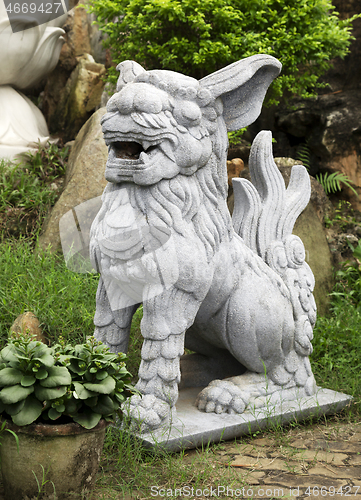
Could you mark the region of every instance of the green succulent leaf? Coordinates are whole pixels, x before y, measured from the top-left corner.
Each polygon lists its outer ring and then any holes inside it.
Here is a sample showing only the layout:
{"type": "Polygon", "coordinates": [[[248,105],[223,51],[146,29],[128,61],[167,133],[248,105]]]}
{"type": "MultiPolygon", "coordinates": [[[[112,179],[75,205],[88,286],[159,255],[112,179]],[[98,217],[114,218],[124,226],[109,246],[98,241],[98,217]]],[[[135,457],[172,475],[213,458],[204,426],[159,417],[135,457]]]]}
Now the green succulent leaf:
{"type": "Polygon", "coordinates": [[[124,393],[118,394],[120,393],[116,393],[115,396],[115,397],[121,405],[126,399],[125,395],[122,394],[124,393]]]}
{"type": "Polygon", "coordinates": [[[34,376],[30,375],[24,375],[21,380],[20,382],[23,387],[27,387],[31,386],[36,382],[36,378],[34,376]]]}
{"type": "Polygon", "coordinates": [[[83,413],[79,414],[73,416],[74,421],[78,423],[83,427],[87,429],[91,429],[95,427],[99,422],[101,418],[101,415],[90,410],[83,413]]]}
{"type": "Polygon", "coordinates": [[[34,361],[38,361],[42,363],[43,365],[47,367],[51,367],[53,366],[55,362],[54,358],[51,354],[46,352],[47,353],[45,353],[38,357],[34,358],[34,361]]]}
{"type": "Polygon", "coordinates": [[[107,395],[103,395],[99,396],[97,404],[91,408],[93,411],[99,413],[104,416],[110,415],[114,413],[115,410],[119,408],[119,407],[118,403],[114,404],[113,400],[107,395]]]}
{"type": "Polygon", "coordinates": [[[107,371],[103,370],[96,372],[96,378],[97,380],[101,380],[105,379],[108,375],[107,371]]]}
{"type": "Polygon", "coordinates": [[[18,413],[24,406],[26,399],[24,399],[16,403],[9,405],[4,405],[4,411],[6,411],[6,413],[10,415],[14,415],[18,413]]]}
{"type": "Polygon", "coordinates": [[[46,368],[42,368],[36,373],[35,377],[39,380],[43,380],[43,379],[47,378],[48,374],[48,370],[44,369],[46,368]]]}
{"type": "Polygon", "coordinates": [[[0,393],[0,397],[1,401],[5,404],[11,404],[16,403],[26,398],[35,390],[33,386],[28,387],[24,387],[19,384],[17,385],[9,386],[4,388],[0,393]]]}
{"type": "Polygon", "coordinates": [[[61,417],[62,413],[53,408],[50,408],[48,412],[48,415],[51,420],[55,420],[61,417]]]}
{"type": "Polygon", "coordinates": [[[1,354],[1,357],[4,362],[18,362],[18,358],[15,353],[14,350],[14,346],[12,345],[7,345],[7,346],[3,348],[0,354],[1,354]]]}
{"type": "Polygon", "coordinates": [[[77,358],[74,358],[70,360],[69,369],[74,372],[81,376],[85,374],[86,370],[86,366],[83,366],[83,363],[80,364],[82,365],[81,367],[79,366],[80,362],[77,358]]]}
{"type": "Polygon", "coordinates": [[[28,425],[32,423],[41,415],[42,411],[42,404],[38,400],[33,397],[28,397],[25,402],[23,407],[17,414],[12,416],[12,420],[16,425],[21,426],[28,425]]]}
{"type": "Polygon", "coordinates": [[[71,385],[71,376],[67,368],[63,366],[53,366],[48,369],[48,377],[45,379],[40,381],[40,386],[48,388],[53,388],[62,385],[71,385]]]}
{"type": "Polygon", "coordinates": [[[53,408],[60,413],[63,413],[65,410],[65,405],[61,403],[60,404],[57,402],[53,402],[55,403],[52,403],[51,407],[53,408]]]}
{"type": "Polygon", "coordinates": [[[98,396],[95,396],[85,400],[86,405],[93,408],[97,403],[98,401],[98,396]]]}
{"type": "Polygon", "coordinates": [[[65,403],[65,413],[70,414],[71,414],[75,413],[78,409],[78,404],[79,404],[76,400],[72,398],[65,403]]]}
{"type": "Polygon", "coordinates": [[[102,394],[109,394],[113,391],[115,390],[115,381],[111,376],[107,376],[107,377],[100,381],[95,383],[88,382],[84,384],[84,387],[89,390],[92,391],[102,394]]]}
{"type": "Polygon", "coordinates": [[[15,368],[12,368],[8,367],[1,370],[0,371],[0,384],[1,386],[5,386],[14,385],[20,383],[21,379],[22,379],[23,375],[20,371],[15,368]]]}
{"type": "Polygon", "coordinates": [[[46,354],[50,354],[51,356],[51,348],[50,348],[46,345],[43,343],[39,341],[35,341],[31,343],[28,346],[34,348],[34,357],[37,358],[38,358],[46,354]]]}
{"type": "Polygon", "coordinates": [[[56,399],[66,394],[67,390],[67,386],[59,386],[55,388],[48,388],[40,386],[36,386],[35,389],[35,394],[37,398],[41,401],[56,399]]]}
{"type": "Polygon", "coordinates": [[[96,393],[89,390],[84,387],[84,385],[78,382],[74,382],[74,385],[75,391],[79,399],[84,400],[98,395],[96,393]]]}

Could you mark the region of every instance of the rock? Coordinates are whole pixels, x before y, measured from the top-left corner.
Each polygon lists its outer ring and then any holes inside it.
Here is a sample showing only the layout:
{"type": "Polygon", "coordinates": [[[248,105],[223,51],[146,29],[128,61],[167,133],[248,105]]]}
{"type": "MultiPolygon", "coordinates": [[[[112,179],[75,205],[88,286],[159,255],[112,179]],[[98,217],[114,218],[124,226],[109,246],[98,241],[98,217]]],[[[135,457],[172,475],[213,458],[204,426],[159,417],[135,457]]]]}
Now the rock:
{"type": "MultiPolygon", "coordinates": [[[[324,225],[326,217],[327,219],[333,211],[332,205],[323,188],[319,182],[312,176],[310,176],[311,186],[311,195],[310,202],[318,218],[322,225],[324,225]]],[[[290,177],[292,166],[303,163],[299,161],[291,158],[279,157],[275,158],[275,162],[280,170],[285,181],[286,185],[288,185],[290,177]]]]}
{"type": "Polygon", "coordinates": [[[250,142],[247,141],[243,139],[240,139],[240,142],[236,145],[230,145],[227,155],[228,160],[231,160],[236,158],[240,158],[245,162],[243,163],[248,164],[248,162],[251,146],[250,142]]]}
{"type": "Polygon", "coordinates": [[[239,177],[239,176],[241,172],[244,168],[244,163],[242,159],[238,158],[235,158],[227,162],[228,183],[229,186],[233,185],[232,184],[232,178],[235,177],[239,177]]]}
{"type": "MultiPolygon", "coordinates": [[[[293,233],[301,238],[304,244],[306,252],[306,261],[310,266],[314,274],[316,283],[314,293],[319,315],[325,315],[328,309],[329,299],[328,295],[331,291],[334,283],[332,269],[332,256],[327,241],[324,225],[324,219],[332,210],[332,206],[323,189],[316,179],[310,176],[311,182],[311,198],[309,204],[299,217],[296,222],[293,233]]],[[[275,158],[275,161],[281,172],[287,187],[289,180],[292,166],[301,163],[291,158],[275,158]]],[[[233,212],[234,202],[234,197],[232,193],[228,200],[228,207],[231,213],[233,212]]],[[[241,172],[240,177],[251,179],[248,168],[241,172]]]]}
{"type": "Polygon", "coordinates": [[[105,74],[105,67],[101,64],[95,63],[93,58],[88,54],[78,57],[78,64],[71,74],[60,94],[60,98],[55,110],[50,120],[52,124],[51,128],[54,129],[54,121],[56,121],[58,131],[60,131],[64,141],[70,140],[74,138],[81,127],[91,115],[100,102],[104,84],[103,77],[105,74]]]}
{"type": "Polygon", "coordinates": [[[66,176],[64,185],[64,189],[59,199],[51,211],[44,225],[43,232],[39,239],[39,247],[45,249],[50,245],[53,251],[59,251],[61,247],[59,232],[59,221],[64,214],[86,201],[101,196],[106,184],[104,176],[105,166],[107,159],[108,151],[103,138],[100,124],[100,120],[106,111],[104,107],[95,112],[82,128],[77,136],[69,158],[66,176]]]}
{"type": "MultiPolygon", "coordinates": [[[[312,154],[312,161],[316,164],[317,170],[332,172],[342,172],[355,184],[355,188],[359,195],[361,194],[361,102],[359,90],[347,90],[328,95],[321,95],[315,100],[298,103],[299,108],[291,111],[279,111],[276,117],[276,125],[290,137],[302,138],[312,154]]],[[[342,184],[343,197],[347,198],[352,204],[358,211],[361,207],[361,199],[348,188],[342,184]]]]}
{"type": "Polygon", "coordinates": [[[74,138],[81,127],[90,116],[90,112],[99,106],[104,83],[101,79],[105,71],[104,63],[106,62],[105,51],[101,49],[101,35],[92,23],[93,17],[82,7],[77,7],[68,12],[68,16],[64,28],[66,32],[64,45],[61,51],[58,65],[48,77],[42,98],[42,109],[47,120],[50,132],[62,135],[64,142],[74,138]],[[74,92],[76,96],[74,101],[74,92]],[[97,63],[101,63],[98,67],[97,63]]]}
{"type": "Polygon", "coordinates": [[[48,341],[42,331],[39,321],[35,315],[31,312],[25,312],[17,317],[10,329],[10,334],[14,333],[18,335],[21,334],[32,336],[37,340],[46,344],[48,344],[48,341]]]}
{"type": "Polygon", "coordinates": [[[327,241],[325,232],[323,227],[311,202],[302,213],[295,223],[294,233],[301,238],[304,244],[306,252],[306,260],[314,274],[316,282],[314,292],[315,299],[317,306],[318,315],[323,316],[327,314],[329,303],[329,294],[332,290],[334,283],[332,268],[332,259],[330,250],[327,241]]]}

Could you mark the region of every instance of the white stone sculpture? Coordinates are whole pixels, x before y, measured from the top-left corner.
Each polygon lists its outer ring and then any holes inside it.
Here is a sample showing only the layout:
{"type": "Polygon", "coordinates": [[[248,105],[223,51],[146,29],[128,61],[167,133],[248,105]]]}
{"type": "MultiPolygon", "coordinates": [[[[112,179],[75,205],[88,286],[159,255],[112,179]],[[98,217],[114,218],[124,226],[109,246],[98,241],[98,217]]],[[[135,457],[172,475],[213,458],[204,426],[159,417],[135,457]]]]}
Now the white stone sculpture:
{"type": "Polygon", "coordinates": [[[247,406],[261,407],[267,403],[293,399],[315,393],[315,383],[308,357],[312,350],[311,344],[316,308],[312,293],[314,282],[313,275],[306,262],[303,242],[291,233],[294,223],[309,201],[310,185],[308,173],[303,166],[294,166],[287,190],[272,158],[271,132],[261,132],[254,141],[250,159],[251,182],[241,179],[234,179],[235,208],[232,222],[226,203],[227,191],[226,153],[228,145],[227,130],[236,130],[253,122],[259,114],[267,88],[280,71],[281,64],[270,56],[256,55],[233,64],[198,81],[174,72],[158,70],[146,71],[136,62],[126,61],[117,66],[120,73],[116,92],[108,102],[102,125],[109,153],[105,176],[109,183],[104,191],[102,206],[92,226],[90,248],[92,264],[101,274],[97,295],[94,334],[114,351],[127,351],[131,319],[139,303],[143,302],[142,334],[144,338],[137,388],[144,395],[132,397],[131,415],[140,422],[144,431],[157,428],[168,421],[177,400],[180,377],[180,357],[186,347],[225,366],[238,366],[237,376],[212,382],[198,395],[197,404],[200,411],[242,413],[247,406]]]}
{"type": "Polygon", "coordinates": [[[0,2],[0,140],[0,158],[12,158],[17,154],[36,147],[37,143],[46,144],[49,139],[49,132],[44,118],[41,112],[28,98],[18,91],[30,88],[43,78],[46,74],[52,71],[57,64],[61,48],[64,41],[61,35],[65,33],[63,29],[58,26],[64,25],[67,13],[47,23],[36,25],[29,13],[17,22],[23,24],[23,30],[14,33],[9,21],[4,2],[0,2]]]}

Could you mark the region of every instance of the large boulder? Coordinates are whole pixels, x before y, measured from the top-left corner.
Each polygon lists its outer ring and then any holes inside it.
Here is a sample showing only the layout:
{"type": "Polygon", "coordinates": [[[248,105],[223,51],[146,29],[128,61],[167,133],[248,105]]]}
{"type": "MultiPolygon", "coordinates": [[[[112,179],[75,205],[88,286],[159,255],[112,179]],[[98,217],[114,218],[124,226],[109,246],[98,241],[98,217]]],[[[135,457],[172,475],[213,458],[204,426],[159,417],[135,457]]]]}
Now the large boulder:
{"type": "MultiPolygon", "coordinates": [[[[53,251],[58,251],[61,247],[61,242],[59,232],[59,221],[67,212],[73,211],[75,219],[79,219],[77,212],[80,213],[76,207],[89,200],[95,199],[93,203],[86,205],[87,209],[91,208],[92,213],[91,217],[93,217],[94,206],[99,208],[100,204],[99,199],[107,183],[104,177],[105,166],[107,159],[108,151],[104,141],[100,124],[100,119],[106,113],[106,108],[101,108],[91,116],[91,117],[84,125],[77,136],[70,155],[67,170],[63,191],[59,199],[51,211],[44,225],[43,231],[39,239],[39,244],[40,248],[46,248],[50,246],[53,251]]],[[[85,221],[86,215],[82,214],[82,220],[85,221]]]]}
{"type": "Polygon", "coordinates": [[[56,105],[51,113],[48,117],[51,130],[56,130],[62,137],[65,142],[74,139],[77,133],[90,116],[95,109],[99,106],[104,86],[105,66],[102,64],[96,63],[90,54],[85,54],[77,58],[77,65],[70,75],[62,89],[59,89],[56,105]]]}

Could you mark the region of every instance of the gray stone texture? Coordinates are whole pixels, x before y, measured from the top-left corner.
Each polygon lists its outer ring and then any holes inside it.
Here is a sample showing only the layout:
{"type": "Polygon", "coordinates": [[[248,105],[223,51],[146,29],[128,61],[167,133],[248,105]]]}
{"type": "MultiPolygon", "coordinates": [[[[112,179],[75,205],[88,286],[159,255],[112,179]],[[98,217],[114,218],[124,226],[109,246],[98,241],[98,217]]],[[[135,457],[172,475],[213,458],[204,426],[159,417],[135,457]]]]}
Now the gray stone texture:
{"type": "MultiPolygon", "coordinates": [[[[296,421],[300,422],[312,416],[317,417],[334,414],[349,404],[352,399],[350,396],[326,389],[317,388],[314,395],[296,400],[283,402],[277,405],[270,404],[265,407],[257,409],[249,408],[241,415],[227,415],[207,414],[207,418],[197,410],[195,404],[197,389],[186,389],[181,391],[177,406],[177,410],[169,427],[138,435],[146,447],[155,448],[160,447],[172,451],[176,451],[204,446],[210,443],[229,440],[250,434],[296,421]]],[[[242,448],[238,460],[231,462],[230,466],[239,466],[244,465],[252,468],[252,464],[262,468],[288,472],[290,468],[289,463],[273,458],[263,458],[257,452],[257,458],[252,457],[254,453],[242,448]]],[[[338,453],[336,459],[329,454],[318,452],[317,459],[332,462],[332,465],[341,465],[346,456],[338,453]]],[[[300,456],[305,460],[311,460],[315,458],[315,453],[308,455],[300,451],[299,456],[293,455],[292,460],[300,460],[300,456]]],[[[310,470],[310,474],[318,474],[318,470],[310,470]]],[[[327,476],[327,469],[320,472],[327,476]]],[[[349,477],[343,475],[339,477],[349,477]]],[[[252,444],[249,448],[253,448],[252,444]]]]}
{"type": "MultiPolygon", "coordinates": [[[[99,124],[101,118],[106,110],[102,108],[95,112],[92,116],[82,128],[77,136],[70,155],[67,170],[63,191],[59,199],[50,213],[48,218],[44,224],[43,231],[39,239],[39,248],[46,248],[50,245],[53,251],[60,251],[61,245],[59,231],[59,222],[62,216],[79,205],[88,200],[99,197],[107,183],[104,177],[105,164],[108,152],[104,142],[99,124]]],[[[87,226],[89,226],[95,215],[93,212],[87,226]]],[[[97,207],[100,208],[100,201],[97,207]]]]}
{"type": "MultiPolygon", "coordinates": [[[[334,282],[332,266],[332,258],[324,227],[324,219],[332,212],[332,206],[321,185],[314,177],[310,176],[311,188],[311,193],[310,202],[302,213],[298,218],[293,229],[293,234],[299,236],[304,243],[306,254],[306,261],[310,266],[315,277],[315,282],[314,295],[317,307],[318,314],[322,316],[328,313],[329,298],[329,294],[332,290],[334,282]]],[[[275,162],[280,170],[286,186],[288,186],[293,166],[301,163],[291,158],[275,158],[275,162]]],[[[249,168],[246,168],[240,172],[240,177],[250,180],[249,168]]],[[[231,213],[233,213],[234,203],[234,195],[232,193],[228,201],[228,206],[231,213]]]]}
{"type": "Polygon", "coordinates": [[[94,334],[114,351],[126,351],[132,316],[138,304],[143,303],[142,334],[144,338],[137,388],[143,396],[133,396],[128,410],[144,432],[169,425],[174,413],[180,379],[180,359],[185,346],[199,355],[186,361],[188,374],[194,374],[201,355],[207,385],[195,400],[198,410],[211,414],[241,414],[252,407],[256,409],[313,396],[316,388],[308,357],[312,350],[312,332],[316,317],[316,305],[313,296],[314,280],[301,239],[291,233],[295,222],[308,203],[311,191],[309,176],[302,164],[293,167],[287,189],[273,158],[271,133],[263,130],[255,139],[249,157],[251,180],[235,179],[233,183],[235,206],[231,220],[226,204],[228,185],[226,162],[227,130],[236,130],[253,122],[259,114],[267,88],[280,71],[280,63],[270,56],[258,55],[237,62],[199,81],[177,73],[161,70],[145,71],[137,62],[125,61],[117,67],[120,73],[116,92],[107,103],[107,112],[102,119],[103,134],[110,151],[104,176],[109,182],[102,196],[102,205],[91,227],[90,255],[93,267],[101,274],[97,295],[94,334]],[[231,367],[234,371],[228,380],[215,379],[231,367]],[[218,365],[212,374],[211,364],[218,365]]]}

